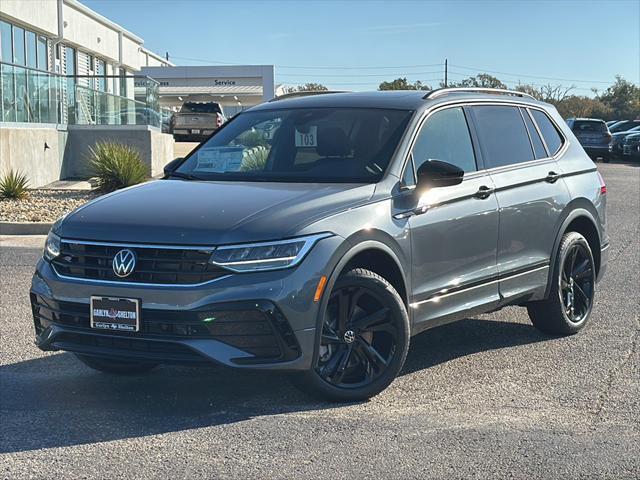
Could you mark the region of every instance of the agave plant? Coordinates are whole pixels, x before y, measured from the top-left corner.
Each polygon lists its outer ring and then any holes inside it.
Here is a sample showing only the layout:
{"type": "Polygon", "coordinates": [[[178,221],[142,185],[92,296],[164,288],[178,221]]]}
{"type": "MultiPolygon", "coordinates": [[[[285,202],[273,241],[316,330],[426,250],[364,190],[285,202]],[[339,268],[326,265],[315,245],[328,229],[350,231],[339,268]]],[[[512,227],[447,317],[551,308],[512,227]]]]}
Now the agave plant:
{"type": "Polygon", "coordinates": [[[139,152],[130,146],[111,142],[100,142],[90,149],[90,156],[91,166],[96,178],[97,190],[104,192],[109,192],[144,182],[147,178],[147,168],[141,160],[139,152]]]}
{"type": "Polygon", "coordinates": [[[25,199],[28,195],[28,178],[23,172],[10,169],[4,176],[0,177],[0,198],[25,199]]]}
{"type": "Polygon", "coordinates": [[[243,157],[240,169],[242,171],[259,171],[264,170],[266,165],[269,152],[269,150],[263,146],[257,146],[253,148],[248,149],[243,152],[243,157]]]}

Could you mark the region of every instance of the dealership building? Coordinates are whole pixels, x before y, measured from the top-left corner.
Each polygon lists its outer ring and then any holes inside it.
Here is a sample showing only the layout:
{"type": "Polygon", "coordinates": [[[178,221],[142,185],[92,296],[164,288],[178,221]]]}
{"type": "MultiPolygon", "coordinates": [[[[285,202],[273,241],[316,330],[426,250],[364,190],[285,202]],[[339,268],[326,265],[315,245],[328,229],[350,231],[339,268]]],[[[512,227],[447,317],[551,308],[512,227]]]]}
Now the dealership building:
{"type": "Polygon", "coordinates": [[[145,48],[143,39],[90,9],[76,0],[57,0],[30,2],[19,0],[1,0],[0,8],[0,175],[11,169],[26,172],[32,186],[42,186],[59,179],[89,177],[87,153],[96,142],[107,140],[130,144],[140,151],[151,176],[160,173],[164,165],[173,158],[173,137],[163,131],[171,111],[175,111],[186,101],[219,102],[228,116],[240,110],[273,98],[275,91],[273,66],[176,66],[165,58],[145,48]]]}

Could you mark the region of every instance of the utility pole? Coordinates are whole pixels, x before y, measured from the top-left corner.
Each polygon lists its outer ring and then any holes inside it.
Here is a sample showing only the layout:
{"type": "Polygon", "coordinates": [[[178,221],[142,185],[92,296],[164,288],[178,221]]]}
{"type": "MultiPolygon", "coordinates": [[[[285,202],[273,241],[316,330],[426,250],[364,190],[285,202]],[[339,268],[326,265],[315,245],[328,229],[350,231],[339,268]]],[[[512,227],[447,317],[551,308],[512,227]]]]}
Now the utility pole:
{"type": "Polygon", "coordinates": [[[444,87],[447,88],[448,86],[448,59],[445,58],[444,69],[444,87]]]}

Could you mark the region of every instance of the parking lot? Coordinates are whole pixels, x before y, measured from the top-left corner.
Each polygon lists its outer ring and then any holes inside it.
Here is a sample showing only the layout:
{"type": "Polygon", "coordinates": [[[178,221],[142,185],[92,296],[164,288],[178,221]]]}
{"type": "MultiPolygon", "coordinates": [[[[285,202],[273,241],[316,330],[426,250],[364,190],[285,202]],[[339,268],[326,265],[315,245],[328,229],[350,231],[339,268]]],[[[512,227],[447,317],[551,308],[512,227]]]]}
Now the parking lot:
{"type": "Polygon", "coordinates": [[[204,368],[162,367],[145,376],[116,377],[93,372],[68,353],[43,353],[34,347],[28,293],[31,274],[42,249],[43,237],[2,237],[0,245],[0,408],[0,477],[11,478],[406,478],[640,478],[640,319],[639,315],[640,255],[640,169],[638,165],[598,164],[608,186],[608,226],[612,242],[608,274],[600,285],[591,322],[584,331],[574,337],[556,338],[543,335],[530,326],[525,309],[515,308],[437,328],[415,338],[403,373],[385,392],[366,403],[339,405],[317,402],[296,391],[282,374],[240,372],[216,367],[204,368]]]}

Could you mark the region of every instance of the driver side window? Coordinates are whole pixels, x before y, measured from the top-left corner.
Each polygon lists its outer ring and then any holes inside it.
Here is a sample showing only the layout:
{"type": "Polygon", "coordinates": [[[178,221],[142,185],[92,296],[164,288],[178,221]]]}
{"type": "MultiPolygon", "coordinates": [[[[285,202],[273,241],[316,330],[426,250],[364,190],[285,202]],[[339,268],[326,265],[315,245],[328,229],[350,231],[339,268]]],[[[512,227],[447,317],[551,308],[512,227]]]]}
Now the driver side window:
{"type": "Polygon", "coordinates": [[[461,106],[438,111],[429,117],[421,128],[412,151],[412,155],[416,172],[424,162],[430,160],[441,160],[457,166],[466,172],[476,171],[477,167],[472,142],[464,112],[461,106]]]}

